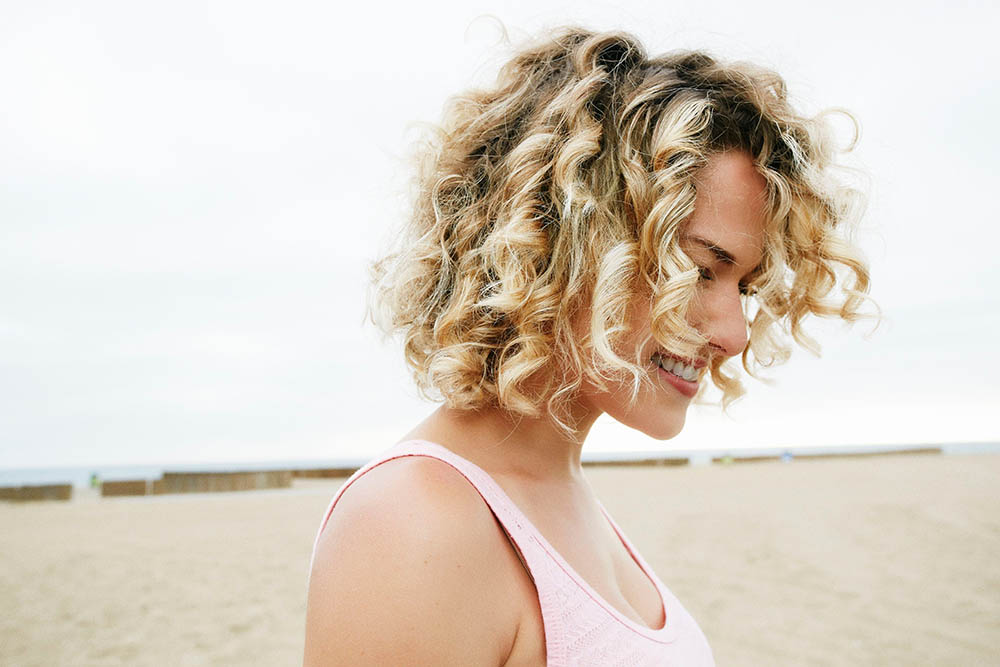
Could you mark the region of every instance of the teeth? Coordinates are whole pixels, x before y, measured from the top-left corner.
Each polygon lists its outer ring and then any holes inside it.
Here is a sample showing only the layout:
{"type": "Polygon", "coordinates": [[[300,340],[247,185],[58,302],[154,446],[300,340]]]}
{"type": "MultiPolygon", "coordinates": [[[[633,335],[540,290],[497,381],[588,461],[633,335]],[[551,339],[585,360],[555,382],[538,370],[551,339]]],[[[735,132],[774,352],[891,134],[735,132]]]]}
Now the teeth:
{"type": "Polygon", "coordinates": [[[698,377],[699,373],[697,369],[693,366],[676,359],[657,355],[654,359],[660,367],[670,373],[688,381],[695,381],[698,377]]]}

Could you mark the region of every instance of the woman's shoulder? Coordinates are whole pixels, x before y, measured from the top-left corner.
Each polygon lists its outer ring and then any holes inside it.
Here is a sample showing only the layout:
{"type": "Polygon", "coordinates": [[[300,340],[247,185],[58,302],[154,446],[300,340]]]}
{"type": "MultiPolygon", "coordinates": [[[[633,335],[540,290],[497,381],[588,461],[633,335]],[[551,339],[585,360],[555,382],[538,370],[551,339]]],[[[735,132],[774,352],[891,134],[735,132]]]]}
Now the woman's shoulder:
{"type": "Polygon", "coordinates": [[[340,497],[317,542],[311,572],[307,615],[306,664],[337,663],[337,659],[354,664],[394,664],[401,659],[429,664],[501,664],[513,643],[523,603],[511,591],[510,578],[520,564],[487,505],[461,473],[442,461],[425,457],[405,457],[383,462],[356,478],[340,497]]]}
{"type": "Polygon", "coordinates": [[[473,484],[454,466],[439,458],[407,455],[376,460],[347,482],[325,524],[320,540],[329,532],[359,523],[370,523],[405,531],[409,529],[442,532],[444,537],[452,537],[457,546],[475,546],[477,534],[489,533],[492,513],[473,484]],[[465,526],[447,520],[448,516],[465,518],[465,526]]]}

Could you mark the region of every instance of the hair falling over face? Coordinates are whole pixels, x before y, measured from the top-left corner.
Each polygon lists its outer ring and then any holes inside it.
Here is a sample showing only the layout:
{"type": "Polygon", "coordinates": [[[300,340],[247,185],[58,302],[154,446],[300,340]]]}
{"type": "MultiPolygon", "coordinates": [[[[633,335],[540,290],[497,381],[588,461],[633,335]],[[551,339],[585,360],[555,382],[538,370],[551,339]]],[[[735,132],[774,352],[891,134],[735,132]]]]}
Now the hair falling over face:
{"type": "MultiPolygon", "coordinates": [[[[698,175],[713,156],[736,149],[747,154],[766,183],[766,224],[761,262],[740,286],[750,333],[741,361],[748,372],[786,359],[789,335],[802,346],[816,348],[801,326],[809,314],[858,320],[869,286],[868,268],[846,233],[860,211],[861,193],[835,179],[836,152],[825,116],[803,117],[790,106],[782,79],[776,73],[744,63],[724,63],[696,50],[651,57],[633,35],[566,28],[520,48],[501,69],[495,85],[451,98],[439,127],[418,147],[414,210],[394,250],[373,265],[372,314],[386,332],[402,334],[406,358],[420,390],[465,410],[489,405],[527,416],[546,414],[569,430],[568,405],[582,385],[627,379],[637,388],[649,380],[645,361],[621,344],[629,337],[628,309],[636,294],[651,294],[650,333],[660,347],[679,358],[694,357],[706,339],[687,317],[703,273],[682,246],[683,229],[694,211],[698,175]]],[[[743,391],[734,373],[718,358],[711,362],[710,374],[727,403],[743,391]]]]}

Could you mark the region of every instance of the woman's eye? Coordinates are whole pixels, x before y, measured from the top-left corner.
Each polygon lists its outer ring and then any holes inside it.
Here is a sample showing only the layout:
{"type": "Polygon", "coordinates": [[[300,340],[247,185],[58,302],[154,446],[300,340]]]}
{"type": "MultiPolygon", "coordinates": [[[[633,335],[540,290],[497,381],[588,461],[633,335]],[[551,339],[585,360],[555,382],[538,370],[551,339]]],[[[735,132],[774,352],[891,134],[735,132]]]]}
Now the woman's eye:
{"type": "MultiPolygon", "coordinates": [[[[705,281],[712,281],[716,279],[711,269],[707,267],[698,267],[700,280],[705,281]]],[[[757,293],[757,289],[745,283],[740,283],[738,286],[739,294],[743,296],[752,296],[757,293]]]]}

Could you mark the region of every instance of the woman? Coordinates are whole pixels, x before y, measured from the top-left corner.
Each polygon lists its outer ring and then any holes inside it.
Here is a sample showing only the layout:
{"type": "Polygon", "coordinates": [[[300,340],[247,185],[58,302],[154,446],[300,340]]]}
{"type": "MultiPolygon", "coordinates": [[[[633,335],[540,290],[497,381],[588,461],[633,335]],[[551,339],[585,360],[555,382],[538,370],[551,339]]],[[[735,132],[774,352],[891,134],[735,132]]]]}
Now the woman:
{"type": "Polygon", "coordinates": [[[519,51],[502,69],[496,87],[454,98],[441,129],[424,150],[415,211],[398,250],[375,265],[375,295],[387,329],[403,333],[408,363],[421,390],[443,397],[444,405],[347,483],[331,505],[315,545],[309,592],[305,662],[309,665],[711,665],[713,656],[697,624],[607,516],[581,472],[581,447],[592,424],[602,412],[659,440],[679,433],[690,401],[711,378],[728,402],[741,391],[722,363],[741,354],[745,369],[779,360],[784,352],[773,330],[785,326],[800,343],[810,344],[799,326],[808,313],[855,319],[869,283],[866,267],[840,233],[856,196],[830,179],[832,152],[822,120],[802,118],[789,106],[780,77],[750,66],[719,63],[699,52],[649,58],[633,36],[567,29],[519,51]]]}

